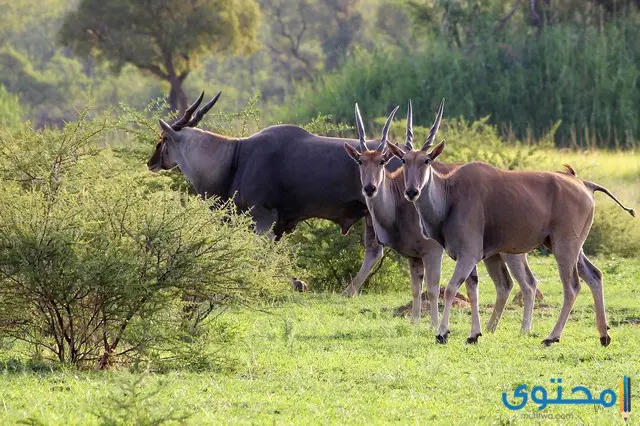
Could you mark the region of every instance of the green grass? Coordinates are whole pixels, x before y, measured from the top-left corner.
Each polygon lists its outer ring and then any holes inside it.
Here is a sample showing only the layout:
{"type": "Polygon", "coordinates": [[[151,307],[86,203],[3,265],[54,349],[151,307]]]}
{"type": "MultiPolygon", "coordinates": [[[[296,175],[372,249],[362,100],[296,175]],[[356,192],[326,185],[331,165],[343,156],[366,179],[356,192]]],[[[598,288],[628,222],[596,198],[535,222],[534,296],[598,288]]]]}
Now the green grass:
{"type": "MultiPolygon", "coordinates": [[[[128,371],[93,372],[32,370],[0,373],[0,424],[13,424],[25,420],[47,424],[100,424],[100,419],[93,414],[103,409],[112,414],[120,412],[132,422],[144,423],[148,416],[189,415],[184,424],[238,423],[243,424],[383,424],[387,423],[458,424],[523,424],[532,421],[524,416],[537,413],[531,402],[522,411],[511,412],[501,404],[501,392],[512,393],[518,384],[542,385],[555,395],[555,387],[548,379],[562,376],[567,396],[571,387],[584,384],[596,394],[606,388],[615,388],[621,375],[632,376],[633,393],[639,396],[640,328],[640,299],[636,294],[640,273],[639,260],[594,259],[605,275],[605,294],[613,343],[605,349],[599,345],[589,289],[584,285],[560,343],[548,349],[540,344],[556,320],[562,299],[561,287],[552,257],[531,257],[531,262],[549,308],[536,308],[532,335],[519,336],[521,308],[509,306],[495,335],[485,334],[476,347],[463,344],[470,327],[468,308],[453,310],[450,341],[446,346],[435,345],[433,332],[424,324],[416,328],[405,318],[396,318],[381,308],[397,306],[409,300],[409,291],[385,295],[367,295],[347,300],[333,294],[294,294],[289,301],[265,313],[243,310],[229,313],[220,320],[237,334],[229,351],[233,361],[215,371],[150,373],[138,388],[151,394],[128,403],[128,409],[118,409],[110,399],[126,400],[121,391],[139,376],[128,371]]],[[[563,422],[573,424],[622,424],[618,409],[587,406],[551,406],[543,414],[572,415],[563,422]]],[[[495,292],[483,268],[480,272],[483,325],[488,320],[495,292]]],[[[450,277],[452,262],[446,261],[443,278],[450,277]]],[[[638,424],[639,413],[634,412],[629,424],[638,424]]],[[[0,359],[11,357],[6,352],[0,359]]]]}

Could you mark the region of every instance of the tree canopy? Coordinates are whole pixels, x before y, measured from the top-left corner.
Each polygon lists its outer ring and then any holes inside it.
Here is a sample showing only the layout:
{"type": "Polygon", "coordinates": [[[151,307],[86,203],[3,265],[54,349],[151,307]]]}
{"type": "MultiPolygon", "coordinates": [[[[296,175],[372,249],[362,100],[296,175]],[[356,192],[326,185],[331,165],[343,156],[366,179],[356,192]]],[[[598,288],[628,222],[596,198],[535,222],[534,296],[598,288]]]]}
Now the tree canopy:
{"type": "Polygon", "coordinates": [[[172,108],[183,112],[188,102],[181,85],[192,70],[197,66],[200,55],[207,52],[226,53],[250,53],[257,47],[256,36],[260,15],[259,5],[253,0],[200,0],[194,1],[172,0],[145,0],[132,2],[127,0],[81,0],[78,9],[65,15],[59,37],[62,44],[71,48],[76,54],[87,57],[94,56],[109,63],[117,71],[129,63],[170,83],[171,89],[169,100],[172,108]]]}

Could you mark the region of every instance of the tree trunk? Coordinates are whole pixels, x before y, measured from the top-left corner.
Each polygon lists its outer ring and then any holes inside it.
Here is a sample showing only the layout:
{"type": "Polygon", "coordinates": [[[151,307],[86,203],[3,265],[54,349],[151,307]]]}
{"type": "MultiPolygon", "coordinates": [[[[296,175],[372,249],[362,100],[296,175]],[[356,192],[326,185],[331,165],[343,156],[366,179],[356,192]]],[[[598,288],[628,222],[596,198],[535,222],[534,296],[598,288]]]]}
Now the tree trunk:
{"type": "Polygon", "coordinates": [[[177,111],[181,116],[187,108],[187,98],[182,86],[182,80],[176,76],[169,79],[171,86],[169,101],[170,107],[172,111],[177,111]]]}

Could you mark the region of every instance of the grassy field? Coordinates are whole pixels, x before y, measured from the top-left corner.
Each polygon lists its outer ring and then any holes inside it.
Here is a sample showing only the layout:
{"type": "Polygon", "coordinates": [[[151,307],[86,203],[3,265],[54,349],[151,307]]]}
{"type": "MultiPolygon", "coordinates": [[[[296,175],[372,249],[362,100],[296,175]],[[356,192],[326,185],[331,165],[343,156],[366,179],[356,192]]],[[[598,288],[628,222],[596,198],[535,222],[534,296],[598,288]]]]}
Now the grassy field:
{"type": "MultiPolygon", "coordinates": [[[[463,344],[470,327],[469,309],[455,309],[452,318],[452,333],[448,346],[435,345],[433,332],[424,324],[413,328],[406,318],[395,318],[387,309],[409,301],[409,291],[385,295],[366,295],[347,300],[332,294],[292,294],[291,300],[266,312],[242,311],[228,313],[217,326],[225,328],[232,337],[228,363],[213,371],[134,374],[124,369],[101,373],[70,370],[6,370],[0,373],[0,424],[105,424],[119,416],[131,423],[148,424],[159,418],[174,418],[174,424],[272,424],[412,423],[447,424],[522,424],[530,422],[601,424],[622,424],[617,407],[571,406],[551,406],[542,412],[547,418],[529,418],[538,411],[531,402],[521,411],[508,411],[501,402],[501,392],[511,394],[519,384],[542,385],[554,396],[556,387],[548,379],[562,376],[566,390],[582,384],[598,395],[604,388],[615,388],[623,374],[632,377],[633,394],[640,395],[640,300],[635,293],[640,277],[640,262],[609,258],[594,259],[605,275],[605,293],[613,343],[605,349],[599,345],[589,289],[584,285],[560,344],[545,348],[540,343],[555,323],[563,297],[553,258],[537,257],[530,259],[548,306],[536,308],[532,335],[519,336],[521,309],[515,305],[509,306],[496,334],[483,336],[476,347],[463,344]]],[[[483,324],[487,322],[495,293],[484,269],[480,270],[483,324]]],[[[451,273],[451,262],[445,262],[445,277],[451,273]]],[[[633,414],[628,424],[638,424],[638,413],[633,414]]]]}

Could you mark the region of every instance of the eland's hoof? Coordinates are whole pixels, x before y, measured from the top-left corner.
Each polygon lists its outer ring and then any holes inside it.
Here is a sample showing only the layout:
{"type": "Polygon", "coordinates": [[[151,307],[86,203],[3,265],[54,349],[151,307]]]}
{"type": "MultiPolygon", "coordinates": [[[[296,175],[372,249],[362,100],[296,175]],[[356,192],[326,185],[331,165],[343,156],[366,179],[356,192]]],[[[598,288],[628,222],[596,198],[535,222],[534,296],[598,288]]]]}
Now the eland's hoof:
{"type": "Polygon", "coordinates": [[[443,334],[445,335],[439,334],[436,336],[436,343],[441,344],[445,344],[448,342],[448,338],[449,332],[447,330],[447,332],[443,334]]]}
{"type": "Polygon", "coordinates": [[[600,341],[601,345],[605,347],[609,345],[611,342],[611,337],[608,335],[604,336],[606,337],[600,337],[600,341]]]}
{"type": "Polygon", "coordinates": [[[466,344],[477,344],[478,342],[478,338],[483,335],[480,332],[479,334],[475,336],[471,336],[466,339],[466,344]]]}
{"type": "Polygon", "coordinates": [[[560,341],[561,340],[557,337],[553,338],[548,338],[544,340],[543,341],[542,343],[546,346],[550,346],[554,343],[556,343],[560,341]]]}

